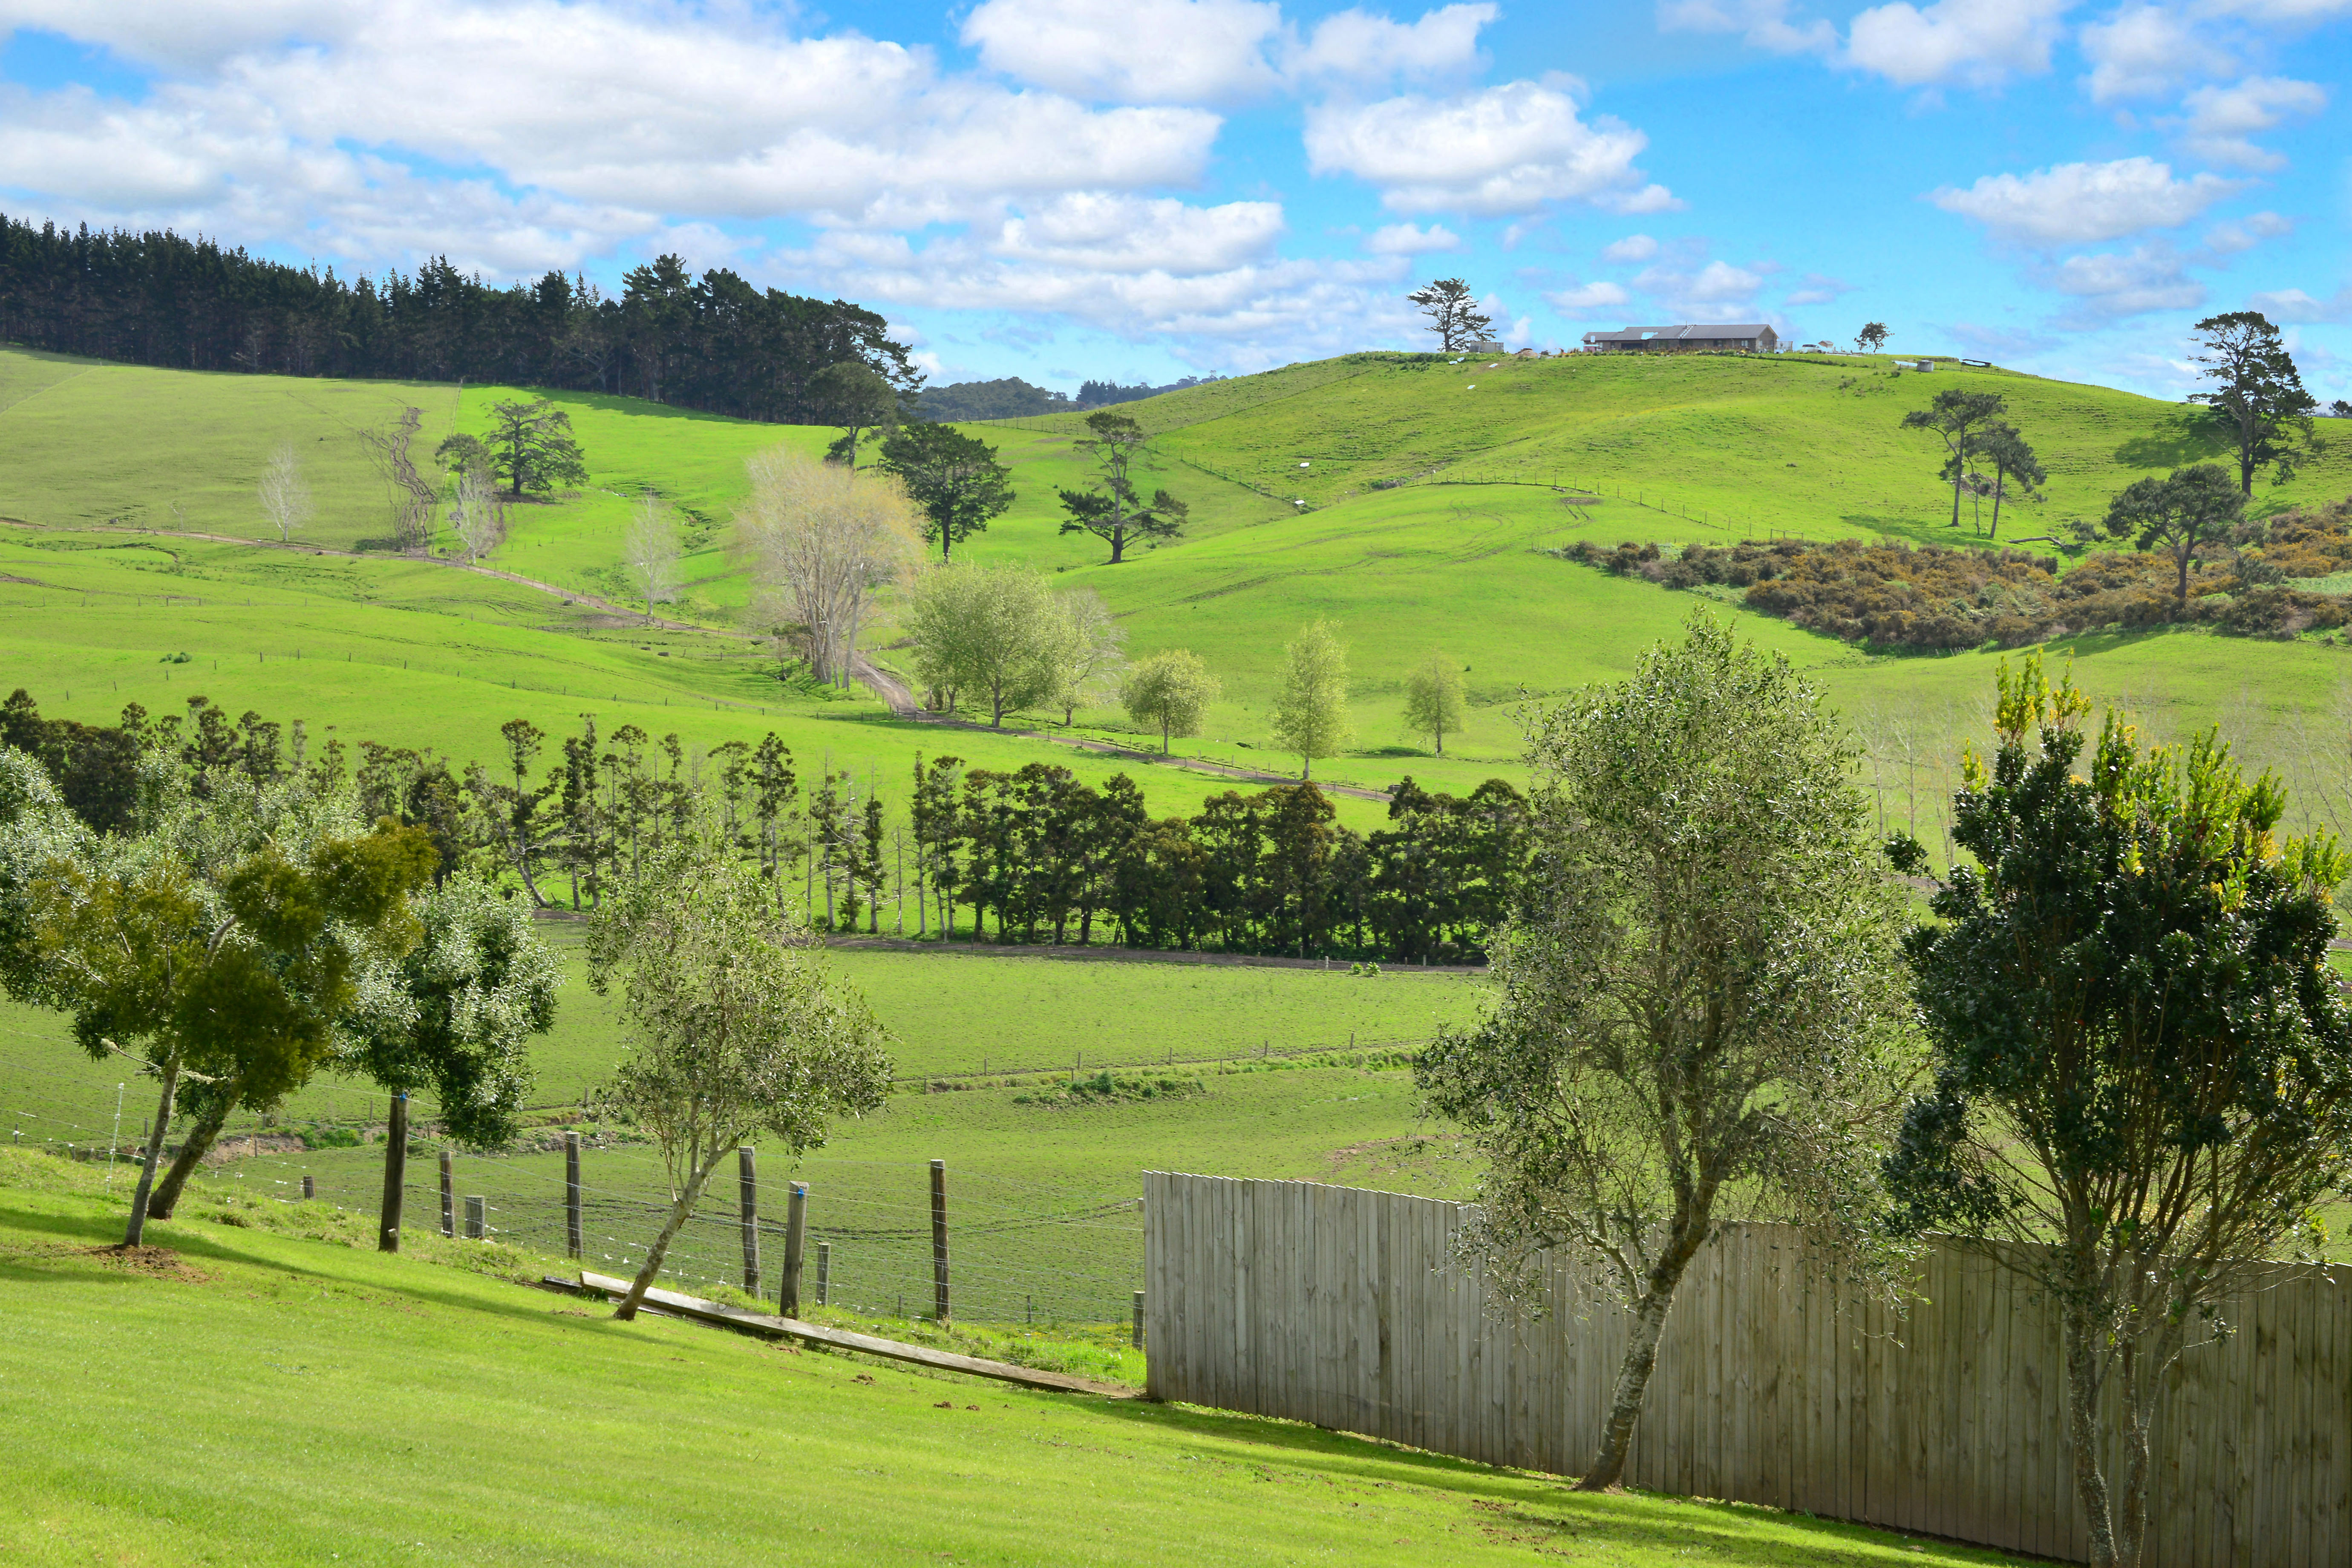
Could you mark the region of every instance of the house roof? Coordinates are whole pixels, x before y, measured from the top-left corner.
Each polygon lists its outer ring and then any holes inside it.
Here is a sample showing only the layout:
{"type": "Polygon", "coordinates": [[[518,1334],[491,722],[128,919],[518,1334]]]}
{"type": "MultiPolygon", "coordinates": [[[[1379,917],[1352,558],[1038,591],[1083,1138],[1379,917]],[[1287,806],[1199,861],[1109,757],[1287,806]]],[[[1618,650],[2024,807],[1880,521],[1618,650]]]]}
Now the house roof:
{"type": "Polygon", "coordinates": [[[1628,328],[1618,331],[1587,333],[1584,340],[1589,342],[1694,342],[1748,341],[1760,338],[1772,331],[1767,323],[1685,323],[1628,328]]]}

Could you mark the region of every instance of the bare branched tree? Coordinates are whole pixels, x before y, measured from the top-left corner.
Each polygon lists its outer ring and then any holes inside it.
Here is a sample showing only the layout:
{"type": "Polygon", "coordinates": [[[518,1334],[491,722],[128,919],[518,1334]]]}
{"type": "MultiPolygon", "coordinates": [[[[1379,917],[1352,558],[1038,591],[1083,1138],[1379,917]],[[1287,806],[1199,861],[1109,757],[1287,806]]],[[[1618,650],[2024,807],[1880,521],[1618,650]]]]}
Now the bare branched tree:
{"type": "Polygon", "coordinates": [[[258,500],[264,515],[283,542],[306,527],[316,511],[310,489],[301,470],[291,440],[280,442],[265,466],[258,486],[258,500]]]}
{"type": "Polygon", "coordinates": [[[451,525],[470,565],[478,563],[503,541],[505,528],[503,512],[495,476],[483,468],[470,468],[461,470],[455,478],[455,499],[448,510],[451,525]]]}
{"type": "Polygon", "coordinates": [[[645,599],[646,621],[652,622],[654,604],[674,600],[679,584],[681,549],[675,516],[670,508],[650,490],[641,497],[624,531],[624,564],[645,599]]]}
{"type": "Polygon", "coordinates": [[[774,603],[778,621],[795,621],[803,630],[811,669],[818,678],[847,687],[857,639],[874,589],[898,580],[921,548],[918,511],[895,477],[868,471],[861,473],[780,447],[748,459],[752,493],[736,515],[740,536],[754,557],[754,580],[774,603]]]}
{"type": "Polygon", "coordinates": [[[421,426],[422,410],[408,405],[397,418],[382,426],[359,431],[359,438],[389,490],[397,547],[404,552],[420,552],[428,546],[439,494],[434,485],[418,473],[411,451],[412,441],[421,426]]]}

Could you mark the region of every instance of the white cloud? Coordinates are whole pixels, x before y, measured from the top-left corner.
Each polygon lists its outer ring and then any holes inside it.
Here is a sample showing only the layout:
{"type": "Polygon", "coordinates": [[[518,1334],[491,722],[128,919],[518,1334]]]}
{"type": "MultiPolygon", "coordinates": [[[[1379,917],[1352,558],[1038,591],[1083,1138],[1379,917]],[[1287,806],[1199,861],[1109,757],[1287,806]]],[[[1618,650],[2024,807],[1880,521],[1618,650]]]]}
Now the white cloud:
{"type": "Polygon", "coordinates": [[[2215,163],[2254,170],[2273,170],[2284,166],[2286,159],[2251,142],[2251,134],[2273,129],[2291,116],[2315,116],[2326,107],[2327,94],[2319,85],[2294,79],[2250,77],[2231,87],[2204,87],[2190,92],[2183,102],[2187,114],[2182,144],[2196,155],[2215,163]]]}
{"type": "Polygon", "coordinates": [[[1835,278],[1819,274],[1808,274],[1803,281],[1804,286],[1787,296],[1784,303],[1790,306],[1804,306],[1832,303],[1844,293],[1852,291],[1854,286],[1835,278]]]}
{"type": "Polygon", "coordinates": [[[2210,0],[2211,10],[2254,20],[2292,26],[2316,23],[2352,12],[2352,0],[2210,0]]]}
{"type": "Polygon", "coordinates": [[[1440,225],[1433,225],[1424,229],[1408,222],[1383,226],[1374,231],[1364,242],[1364,249],[1374,255],[1409,255],[1454,250],[1461,247],[1460,237],[1440,225]]]}
{"type": "Polygon", "coordinates": [[[1845,59],[1853,66],[1879,74],[1900,87],[1929,87],[1949,84],[1990,88],[2014,75],[2037,75],[2049,69],[2051,47],[2060,35],[2060,18],[2072,0],[1937,0],[1923,10],[1901,0],[1855,15],[1850,26],[1845,59]]]}
{"type": "Polygon", "coordinates": [[[2264,239],[2281,237],[2292,233],[2294,226],[2292,221],[2276,213],[2265,211],[2254,214],[2245,218],[2219,223],[2206,232],[2201,240],[2201,248],[2215,258],[2234,255],[2252,248],[2264,239]]]}
{"type": "Polygon", "coordinates": [[[2007,238],[2036,245],[2092,243],[2185,224],[2238,187],[2238,183],[2209,174],[2177,180],[2167,164],[2140,156],[2101,163],[2065,163],[2024,174],[1985,175],[1966,190],[1942,187],[1927,198],[1943,209],[1979,223],[2007,238]]]}
{"type": "Polygon", "coordinates": [[[1591,312],[1604,307],[1619,307],[1630,302],[1632,296],[1623,286],[1610,281],[1594,281],[1548,293],[1543,297],[1556,308],[1568,312],[1591,312]]]}
{"type": "Polygon", "coordinates": [[[1646,234],[1636,234],[1609,244],[1601,253],[1603,259],[1612,263],[1631,264],[1649,261],[1660,252],[1659,241],[1646,234]]]}
{"type": "Polygon", "coordinates": [[[2304,289],[2293,289],[2273,292],[2259,292],[2250,296],[2249,306],[2276,321],[2299,324],[2336,323],[2352,320],[2352,285],[2346,285],[2326,300],[2316,299],[2304,289]]]}
{"type": "Polygon", "coordinates": [[[1824,19],[1798,20],[1790,18],[1789,0],[1662,0],[1657,9],[1660,30],[1738,34],[1749,46],[1782,54],[1834,52],[1838,40],[1834,27],[1824,19]]]}
{"type": "Polygon", "coordinates": [[[2181,14],[2155,5],[2137,5],[2117,11],[2103,21],[2085,25],[2080,32],[2080,48],[2094,68],[2084,81],[2094,101],[2104,103],[2168,92],[2184,79],[2228,68],[2227,58],[2194,33],[2181,14]]]}
{"type": "Polygon", "coordinates": [[[1285,67],[1293,77],[1374,81],[1398,76],[1440,76],[1465,70],[1478,62],[1478,33],[1500,14],[1496,4],[1451,4],[1423,14],[1417,21],[1406,25],[1352,7],[1318,21],[1303,45],[1295,45],[1286,57],[1285,67]]]}
{"type": "Polygon", "coordinates": [[[2159,310],[2188,310],[2202,304],[2208,294],[2204,284],[2186,274],[2181,258],[2165,246],[2140,246],[2128,254],[2103,253],[2071,257],[2043,276],[2044,285],[2078,301],[2073,324],[2084,324],[2089,321],[2111,321],[2159,310]]]}
{"type": "MultiPolygon", "coordinates": [[[[0,100],[0,181],[102,221],[173,222],[376,267],[441,250],[494,270],[567,265],[667,231],[658,216],[912,225],[993,219],[1007,204],[1076,190],[1136,190],[1196,179],[1222,123],[1215,114],[1187,106],[1090,110],[1064,97],[940,73],[926,53],[862,37],[794,39],[760,25],[598,3],[505,6],[388,0],[368,7],[319,5],[310,22],[289,10],[272,24],[297,44],[251,47],[211,69],[156,82],[139,101],[99,98],[77,87],[0,100]],[[410,171],[420,160],[481,174],[457,178],[410,171]]],[[[56,20],[77,40],[155,55],[182,47],[176,34],[152,42],[121,5],[56,20]]]]}
{"type": "Polygon", "coordinates": [[[1129,102],[1195,102],[1228,100],[1268,89],[1277,80],[1265,53],[1281,31],[1280,7],[1269,0],[984,0],[966,19],[961,35],[989,68],[1074,97],[1129,102]]]}
{"type": "Polygon", "coordinates": [[[1570,93],[1524,79],[1443,100],[1411,94],[1363,105],[1325,104],[1308,112],[1305,142],[1314,174],[1349,173],[1381,188],[1383,204],[1396,212],[1452,211],[1486,216],[1528,213],[1553,202],[1580,199],[1619,211],[1654,211],[1675,201],[1663,186],[1646,185],[1633,162],[1647,142],[1644,134],[1606,115],[1585,122],[1570,93]]]}
{"type": "Polygon", "coordinates": [[[1272,202],[1241,202],[1201,209],[1173,199],[1149,199],[1101,193],[1072,193],[1051,200],[1031,215],[1006,218],[987,245],[992,253],[1010,258],[1105,272],[1195,275],[1229,270],[1263,256],[1284,233],[1283,208],[1272,202]]]}

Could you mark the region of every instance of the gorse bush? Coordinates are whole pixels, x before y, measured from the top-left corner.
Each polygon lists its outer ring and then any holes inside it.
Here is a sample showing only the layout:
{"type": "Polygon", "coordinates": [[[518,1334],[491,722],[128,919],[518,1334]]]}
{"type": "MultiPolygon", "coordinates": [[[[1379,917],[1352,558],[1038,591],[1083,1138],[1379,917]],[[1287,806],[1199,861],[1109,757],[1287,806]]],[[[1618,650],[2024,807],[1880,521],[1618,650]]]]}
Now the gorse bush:
{"type": "Polygon", "coordinates": [[[2217,544],[2192,567],[2185,607],[2175,598],[2173,564],[2162,554],[2099,551],[2062,574],[2056,558],[2017,550],[1978,550],[1854,541],[1746,542],[1718,548],[1694,543],[1673,554],[1654,543],[1624,542],[1608,550],[1583,540],[1558,552],[1563,558],[1682,590],[1710,584],[1741,589],[1747,607],[1851,642],[1892,648],[1943,649],[2022,646],[2076,632],[2193,622],[2232,635],[2275,637],[2343,626],[2352,616],[2343,597],[2297,584],[2352,569],[2352,500],[2321,509],[2292,510],[2246,529],[2230,542],[2217,544]]]}

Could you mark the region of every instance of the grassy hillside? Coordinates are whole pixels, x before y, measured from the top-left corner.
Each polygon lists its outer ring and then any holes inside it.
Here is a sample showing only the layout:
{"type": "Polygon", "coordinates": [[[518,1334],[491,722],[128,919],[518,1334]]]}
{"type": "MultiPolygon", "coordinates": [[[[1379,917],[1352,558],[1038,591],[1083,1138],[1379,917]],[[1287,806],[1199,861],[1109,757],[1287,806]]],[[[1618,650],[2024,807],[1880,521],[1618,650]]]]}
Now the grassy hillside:
{"type": "Polygon", "coordinates": [[[1578,1497],[1557,1480],[1444,1459],[1288,1424],[1124,1401],[1051,1395],[767,1343],[656,1317],[625,1325],[566,1299],[525,1291],[488,1271],[535,1261],[477,1250],[472,1269],[355,1249],[334,1217],[299,1209],[213,1208],[226,1224],[191,1221],[151,1232],[177,1258],[131,1270],[93,1253],[121,1221],[75,1169],[0,1150],[0,1278],[6,1279],[11,1326],[0,1343],[0,1434],[14,1458],[0,1501],[0,1551],[25,1563],[698,1563],[764,1557],[797,1563],[1521,1563],[1534,1551],[1650,1568],[1697,1559],[1740,1568],[1836,1563],[1990,1563],[2002,1556],[1741,1506],[1636,1496],[1578,1497]]]}

